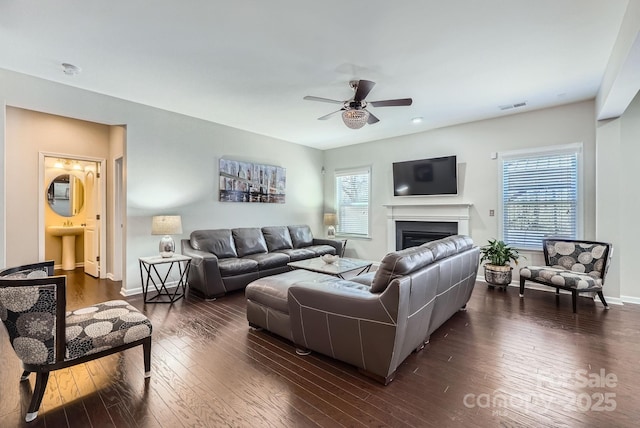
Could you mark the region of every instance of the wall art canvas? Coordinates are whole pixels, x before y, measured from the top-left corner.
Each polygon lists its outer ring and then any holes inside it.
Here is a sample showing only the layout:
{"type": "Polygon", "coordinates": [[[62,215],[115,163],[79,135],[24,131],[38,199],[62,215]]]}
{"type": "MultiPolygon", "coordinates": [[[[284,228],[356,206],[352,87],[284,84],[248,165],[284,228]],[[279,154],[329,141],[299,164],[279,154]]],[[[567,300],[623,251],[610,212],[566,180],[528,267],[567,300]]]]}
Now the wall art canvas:
{"type": "Polygon", "coordinates": [[[224,159],[219,159],[219,201],[224,202],[250,202],[273,203],[285,203],[286,176],[286,168],[224,159]]]}

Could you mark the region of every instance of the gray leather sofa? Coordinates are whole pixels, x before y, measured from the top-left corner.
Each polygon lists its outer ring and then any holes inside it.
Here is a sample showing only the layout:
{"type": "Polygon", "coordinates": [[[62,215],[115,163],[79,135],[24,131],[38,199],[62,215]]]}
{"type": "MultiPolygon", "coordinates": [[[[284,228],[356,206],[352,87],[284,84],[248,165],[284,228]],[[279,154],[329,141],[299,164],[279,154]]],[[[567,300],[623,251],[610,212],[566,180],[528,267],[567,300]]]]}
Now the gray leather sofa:
{"type": "Polygon", "coordinates": [[[341,241],[314,238],[308,225],[293,225],[291,226],[275,226],[259,228],[247,228],[200,230],[193,231],[188,239],[181,240],[182,254],[192,257],[188,278],[189,288],[208,299],[221,296],[230,291],[241,289],[255,279],[288,271],[287,262],[317,257],[326,254],[340,254],[342,247],[341,241]]]}
{"type": "Polygon", "coordinates": [[[376,271],[347,280],[323,274],[299,270],[256,280],[246,287],[247,315],[250,326],[266,329],[290,340],[303,351],[312,350],[356,366],[385,385],[392,380],[398,366],[415,350],[422,349],[432,333],[468,302],[475,283],[479,259],[479,250],[469,237],[458,235],[430,242],[423,245],[387,254],[376,271]]]}

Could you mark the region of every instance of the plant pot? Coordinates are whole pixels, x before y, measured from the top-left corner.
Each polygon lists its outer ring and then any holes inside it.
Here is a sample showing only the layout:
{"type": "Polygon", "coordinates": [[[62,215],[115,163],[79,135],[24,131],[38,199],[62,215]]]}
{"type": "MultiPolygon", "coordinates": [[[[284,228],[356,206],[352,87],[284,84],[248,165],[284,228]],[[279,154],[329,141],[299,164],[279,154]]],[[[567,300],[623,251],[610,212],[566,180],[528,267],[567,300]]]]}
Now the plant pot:
{"type": "Polygon", "coordinates": [[[501,266],[488,264],[484,264],[484,269],[485,281],[491,286],[498,286],[506,288],[510,284],[512,280],[512,272],[513,268],[508,265],[501,266]]]}

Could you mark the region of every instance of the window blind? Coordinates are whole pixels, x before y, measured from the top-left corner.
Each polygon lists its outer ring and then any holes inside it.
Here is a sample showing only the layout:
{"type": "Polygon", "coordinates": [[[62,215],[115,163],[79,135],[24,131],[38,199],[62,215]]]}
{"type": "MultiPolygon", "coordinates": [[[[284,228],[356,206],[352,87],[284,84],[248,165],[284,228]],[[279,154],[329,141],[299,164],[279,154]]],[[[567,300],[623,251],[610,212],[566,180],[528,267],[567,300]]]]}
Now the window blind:
{"type": "Polygon", "coordinates": [[[338,224],[336,228],[337,233],[343,235],[361,236],[365,237],[369,235],[370,188],[370,168],[362,168],[362,169],[343,171],[336,171],[335,180],[336,209],[338,220],[338,224]]]}
{"type": "Polygon", "coordinates": [[[560,237],[577,239],[578,223],[578,151],[567,153],[552,153],[544,155],[503,159],[502,184],[502,210],[503,240],[512,246],[527,249],[540,249],[544,237],[560,237]]]}

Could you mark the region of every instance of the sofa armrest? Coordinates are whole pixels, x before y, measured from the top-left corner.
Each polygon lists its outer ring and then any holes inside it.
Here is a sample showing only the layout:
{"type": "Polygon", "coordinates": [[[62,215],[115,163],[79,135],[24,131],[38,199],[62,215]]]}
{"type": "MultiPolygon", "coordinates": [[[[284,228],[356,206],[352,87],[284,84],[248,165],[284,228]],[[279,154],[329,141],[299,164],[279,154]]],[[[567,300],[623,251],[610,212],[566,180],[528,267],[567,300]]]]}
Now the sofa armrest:
{"type": "Polygon", "coordinates": [[[313,240],[312,244],[315,245],[328,245],[334,247],[336,251],[335,255],[341,255],[343,250],[343,245],[342,241],[338,240],[329,239],[317,238],[313,238],[313,240]]]}
{"type": "Polygon", "coordinates": [[[396,368],[394,353],[398,334],[398,287],[392,287],[384,293],[376,294],[368,292],[368,287],[349,281],[338,281],[331,283],[298,282],[288,290],[288,303],[293,341],[297,345],[349,363],[383,379],[385,384],[396,368]],[[387,294],[396,294],[395,298],[383,298],[387,294]],[[389,302],[395,302],[395,307],[390,307],[389,302]]]}
{"type": "Polygon", "coordinates": [[[222,279],[218,265],[218,259],[215,254],[194,249],[190,244],[189,240],[183,239],[181,243],[182,254],[192,258],[189,269],[188,278],[189,287],[194,289],[201,293],[205,298],[210,299],[222,295],[226,292],[222,279]]]}

